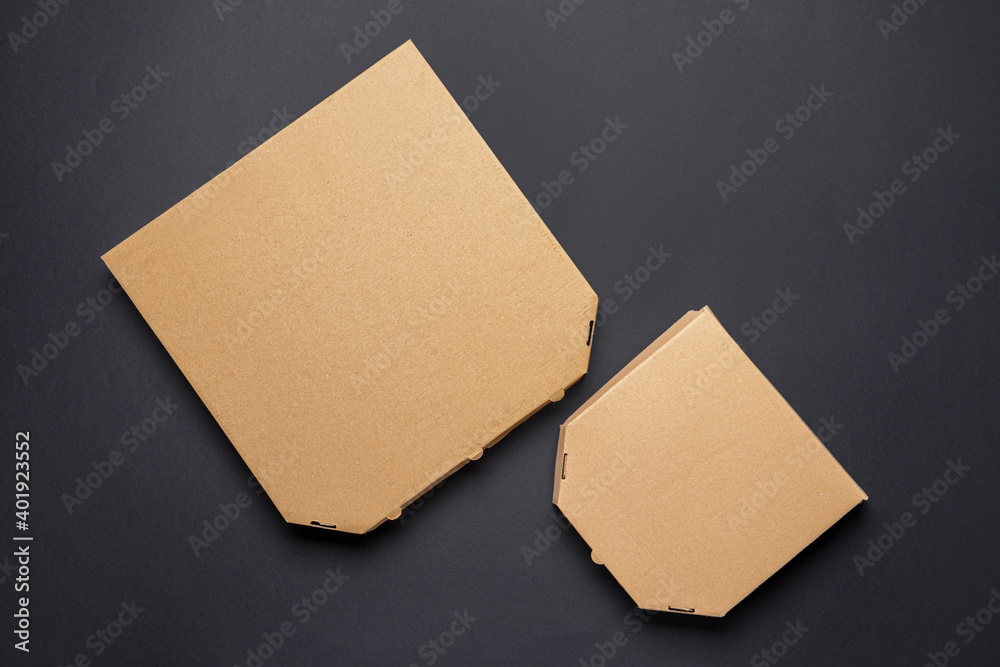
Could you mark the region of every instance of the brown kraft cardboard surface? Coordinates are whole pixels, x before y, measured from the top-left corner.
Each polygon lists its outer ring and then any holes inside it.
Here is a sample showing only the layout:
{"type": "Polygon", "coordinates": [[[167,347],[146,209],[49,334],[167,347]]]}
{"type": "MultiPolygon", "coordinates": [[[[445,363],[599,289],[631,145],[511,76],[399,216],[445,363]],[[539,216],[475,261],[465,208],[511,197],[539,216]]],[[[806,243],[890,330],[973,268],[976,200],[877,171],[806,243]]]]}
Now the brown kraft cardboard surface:
{"type": "Polygon", "coordinates": [[[707,307],[681,318],[567,419],[560,430],[553,500],[591,547],[594,562],[605,565],[641,608],[721,617],[867,496],[738,346],[707,307]]]}
{"type": "Polygon", "coordinates": [[[482,452],[537,409],[558,398],[587,371],[597,297],[413,44],[407,42],[218,176],[105,254],[103,259],[288,521],[361,534],[400,514],[405,505],[482,452]]]}

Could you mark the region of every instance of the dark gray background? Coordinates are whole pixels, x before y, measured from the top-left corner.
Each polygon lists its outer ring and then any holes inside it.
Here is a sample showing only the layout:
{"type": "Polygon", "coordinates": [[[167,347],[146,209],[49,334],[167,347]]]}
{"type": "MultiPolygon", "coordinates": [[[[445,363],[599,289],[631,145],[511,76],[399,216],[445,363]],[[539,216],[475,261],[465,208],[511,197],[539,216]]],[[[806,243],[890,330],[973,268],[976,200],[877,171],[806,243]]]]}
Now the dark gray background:
{"type": "MultiPolygon", "coordinates": [[[[1000,249],[997,185],[1000,8],[991,1],[928,2],[886,41],[875,22],[892,14],[890,2],[751,1],[744,12],[731,2],[586,2],[553,30],[545,16],[559,1],[490,3],[414,0],[349,64],[339,47],[386,2],[245,2],[221,17],[211,0],[183,2],[69,2],[15,54],[7,38],[1,46],[4,145],[0,166],[0,263],[3,329],[0,562],[12,552],[14,436],[30,429],[32,448],[32,654],[13,652],[13,583],[0,571],[0,664],[65,664],[84,652],[98,665],[234,665],[291,615],[292,604],[321,585],[328,567],[349,576],[343,587],[264,664],[429,664],[418,651],[464,610],[477,620],[435,664],[579,665],[620,630],[629,640],[607,664],[740,665],[779,639],[788,621],[810,628],[780,663],[811,665],[919,665],[951,640],[962,648],[952,665],[998,664],[1000,620],[966,644],[955,625],[984,607],[1000,579],[997,496],[999,280],[990,282],[959,312],[946,295],[1000,249]],[[616,298],[618,309],[596,332],[589,375],[443,486],[411,514],[360,539],[286,525],[266,496],[253,494],[246,466],[127,298],[119,295],[88,324],[76,310],[111,280],[99,256],[220,171],[278,108],[298,117],[410,37],[459,101],[489,74],[502,85],[469,117],[523,190],[532,199],[612,117],[629,125],[621,137],[541,214],[601,298],[616,298]],[[685,311],[707,305],[812,428],[831,416],[844,426],[828,447],[871,497],[720,621],[662,614],[633,633],[630,599],[571,529],[528,566],[521,549],[554,522],[550,500],[557,424],[685,311]],[[842,226],[901,174],[901,165],[949,126],[962,137],[863,235],[850,242],[842,226]],[[148,64],[170,74],[73,173],[58,181],[50,164],[110,112],[111,102],[140,81],[148,64]],[[835,95],[725,203],[715,184],[775,131],[775,123],[823,84],[835,95]],[[70,516],[61,499],[167,396],[180,408],[70,516]],[[852,559],[905,511],[917,513],[917,525],[861,577],[852,559]],[[241,492],[251,493],[251,505],[196,558],[187,539],[241,492]],[[886,356],[942,306],[952,319],[897,373],[886,356]],[[16,370],[72,319],[82,331],[27,387],[16,370]],[[728,6],[736,20],[681,74],[671,56],[728,6]],[[146,611],[98,658],[86,641],[132,599],[146,611]],[[660,244],[673,255],[628,302],[613,287],[660,244]],[[973,468],[922,516],[911,498],[941,477],[950,458],[973,468]],[[740,331],[787,287],[801,298],[754,342],[740,331]]],[[[11,32],[39,9],[33,0],[5,2],[0,27],[11,32]]]]}

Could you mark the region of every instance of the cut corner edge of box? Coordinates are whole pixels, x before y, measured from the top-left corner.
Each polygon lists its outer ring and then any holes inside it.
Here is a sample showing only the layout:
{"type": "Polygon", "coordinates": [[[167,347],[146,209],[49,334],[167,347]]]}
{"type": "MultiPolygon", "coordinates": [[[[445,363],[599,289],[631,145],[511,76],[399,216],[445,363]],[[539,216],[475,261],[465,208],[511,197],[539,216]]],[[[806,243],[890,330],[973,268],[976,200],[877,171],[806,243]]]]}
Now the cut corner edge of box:
{"type": "Polygon", "coordinates": [[[710,607],[699,606],[689,607],[681,606],[679,602],[677,606],[669,604],[650,609],[646,609],[638,604],[639,608],[659,613],[695,616],[706,618],[724,618],[731,608],[719,611],[710,607]]]}

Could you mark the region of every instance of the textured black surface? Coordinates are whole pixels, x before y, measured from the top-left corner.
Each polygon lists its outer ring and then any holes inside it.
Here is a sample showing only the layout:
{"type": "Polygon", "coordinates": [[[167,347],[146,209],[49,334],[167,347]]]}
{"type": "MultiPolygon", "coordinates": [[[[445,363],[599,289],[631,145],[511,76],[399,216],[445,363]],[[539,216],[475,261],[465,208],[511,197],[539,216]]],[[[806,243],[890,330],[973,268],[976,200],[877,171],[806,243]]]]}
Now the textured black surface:
{"type": "MultiPolygon", "coordinates": [[[[901,3],[918,10],[886,40],[876,21],[891,19],[892,3],[851,1],[586,2],[552,28],[546,14],[560,2],[410,1],[349,63],[340,45],[389,3],[244,1],[229,12],[213,1],[57,4],[59,12],[15,51],[9,34],[1,46],[4,146],[0,163],[0,275],[2,279],[2,442],[0,446],[0,664],[66,664],[82,654],[95,665],[247,665],[250,651],[287,621],[295,631],[264,664],[430,664],[455,665],[771,664],[757,652],[781,640],[787,621],[809,629],[778,661],[790,665],[921,665],[956,641],[953,665],[993,665],[1000,659],[1000,618],[976,632],[958,624],[984,607],[1000,582],[997,504],[1000,280],[991,280],[969,301],[948,295],[1000,252],[997,186],[1000,7],[984,1],[901,3]],[[358,539],[286,525],[269,500],[248,484],[249,471],[128,299],[118,294],[99,312],[86,305],[112,278],[99,256],[239,157],[241,145],[280,112],[298,116],[410,37],[458,100],[474,94],[481,76],[500,83],[470,117],[524,192],[533,199],[566,168],[575,178],[541,213],[600,297],[616,301],[596,331],[590,373],[558,403],[544,409],[396,522],[358,539]],[[551,487],[558,423],[685,311],[707,305],[814,430],[831,417],[842,426],[828,447],[871,497],[722,620],[659,615],[647,623],[631,615],[631,601],[575,532],[554,529],[551,487]],[[62,497],[122,445],[119,438],[168,398],[179,407],[70,515],[62,497]],[[14,651],[13,534],[31,534],[31,655],[14,651]],[[31,530],[14,530],[13,467],[17,431],[31,431],[31,530]],[[233,523],[196,557],[188,538],[242,492],[252,500],[233,523]],[[716,183],[772,136],[781,148],[724,202],[716,183]],[[115,128],[74,171],[58,179],[51,164],[107,117],[115,128]],[[888,211],[853,242],[844,228],[896,178],[907,186],[888,211]],[[897,373],[887,357],[940,308],[950,319],[897,373]],[[862,577],[855,559],[906,511],[917,521],[862,577]],[[44,369],[24,382],[18,369],[72,320],[80,330],[44,369]],[[674,55],[726,8],[734,21],[680,72],[674,55]],[[338,570],[349,579],[305,624],[292,607],[338,570]],[[913,183],[903,163],[933,144],[939,128],[961,136],[913,183]],[[628,126],[583,173],[573,153],[599,135],[607,117],[628,126]],[[142,81],[148,66],[169,73],[125,119],[114,100],[142,81]],[[791,137],[775,123],[807,101],[813,86],[833,93],[791,137]],[[627,299],[623,280],[661,246],[673,256],[627,299]],[[950,460],[971,468],[935,504],[913,498],[942,477],[950,460]],[[110,646],[92,636],[132,601],[144,610],[110,646]],[[475,621],[442,655],[426,645],[466,611],[475,621]],[[765,330],[750,331],[782,289],[799,298],[765,330]],[[523,550],[547,530],[559,538],[528,564],[523,550]],[[628,641],[610,658],[591,657],[618,632],[628,641]]],[[[35,1],[16,0],[0,10],[0,28],[18,32],[39,8],[35,1]]]]}

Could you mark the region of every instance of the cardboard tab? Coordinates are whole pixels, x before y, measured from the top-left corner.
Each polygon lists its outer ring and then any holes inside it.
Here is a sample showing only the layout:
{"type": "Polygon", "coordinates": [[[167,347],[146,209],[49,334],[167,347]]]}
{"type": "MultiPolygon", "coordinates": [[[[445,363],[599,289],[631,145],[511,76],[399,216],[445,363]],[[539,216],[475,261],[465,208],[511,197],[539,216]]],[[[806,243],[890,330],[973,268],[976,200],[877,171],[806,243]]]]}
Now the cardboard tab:
{"type": "Polygon", "coordinates": [[[560,430],[553,500],[593,550],[594,562],[604,564],[642,609],[722,616],[867,496],[732,339],[707,307],[686,314],[568,418],[560,430]]]}
{"type": "Polygon", "coordinates": [[[598,298],[412,43],[406,43],[231,167],[106,254],[104,260],[288,521],[360,534],[400,515],[403,508],[447,475],[476,458],[522,420],[553,399],[586,372],[598,298]]]}

